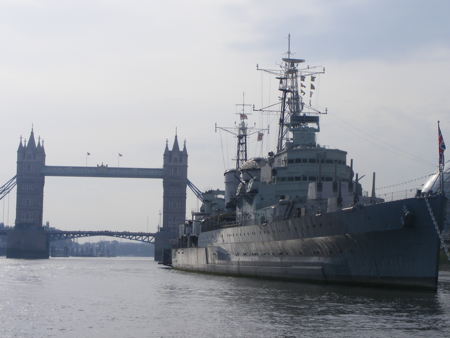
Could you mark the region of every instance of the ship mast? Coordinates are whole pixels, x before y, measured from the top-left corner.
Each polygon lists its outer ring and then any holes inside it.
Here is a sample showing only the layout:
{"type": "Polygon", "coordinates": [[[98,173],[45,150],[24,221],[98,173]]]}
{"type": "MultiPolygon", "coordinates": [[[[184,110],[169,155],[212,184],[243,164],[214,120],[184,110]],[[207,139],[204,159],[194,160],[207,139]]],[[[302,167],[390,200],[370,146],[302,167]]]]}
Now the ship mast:
{"type": "MultiPolygon", "coordinates": [[[[286,143],[290,140],[290,133],[295,128],[307,125],[313,120],[294,118],[297,116],[309,114],[320,114],[323,113],[311,106],[311,100],[309,100],[309,104],[305,104],[304,99],[307,91],[302,89],[299,94],[299,78],[301,81],[301,86],[306,89],[304,82],[306,77],[310,77],[311,81],[310,86],[309,98],[311,98],[315,86],[313,83],[317,74],[324,73],[324,67],[312,67],[308,66],[299,70],[299,64],[304,63],[305,59],[292,58],[292,54],[290,46],[290,33],[288,36],[288,44],[287,57],[282,58],[283,63],[278,70],[260,68],[257,64],[257,70],[263,71],[275,75],[279,82],[279,92],[281,90],[280,103],[279,114],[279,126],[277,142],[277,152],[283,151],[286,147],[286,143]],[[305,105],[308,109],[308,112],[304,112],[305,105]]],[[[266,107],[254,110],[258,111],[274,112],[273,108],[275,103],[266,107]]]]}
{"type": "Polygon", "coordinates": [[[222,127],[215,125],[215,131],[222,130],[227,132],[235,136],[237,140],[236,147],[235,169],[241,168],[243,164],[247,161],[248,155],[247,138],[252,135],[266,130],[268,129],[264,129],[252,127],[248,127],[247,120],[250,113],[246,112],[246,107],[253,107],[253,105],[245,103],[245,93],[243,93],[242,98],[242,104],[236,104],[237,107],[240,107],[240,111],[237,113],[239,116],[239,123],[233,127],[222,127]]]}

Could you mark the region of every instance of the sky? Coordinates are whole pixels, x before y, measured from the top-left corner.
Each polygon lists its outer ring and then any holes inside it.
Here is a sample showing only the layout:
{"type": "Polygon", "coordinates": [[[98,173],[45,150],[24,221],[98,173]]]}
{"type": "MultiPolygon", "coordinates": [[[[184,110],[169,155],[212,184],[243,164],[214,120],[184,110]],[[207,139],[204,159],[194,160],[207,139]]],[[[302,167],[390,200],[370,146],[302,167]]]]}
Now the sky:
{"type": "MultiPolygon", "coordinates": [[[[118,153],[122,154],[120,167],[162,167],[162,156],[166,140],[171,144],[176,130],[181,142],[186,140],[189,154],[189,179],[201,189],[223,188],[223,170],[233,166],[234,139],[222,132],[215,133],[214,124],[233,127],[244,91],[246,103],[259,107],[277,101],[276,81],[256,70],[256,65],[276,68],[287,49],[287,34],[291,34],[291,45],[295,57],[305,58],[310,65],[324,65],[327,71],[320,77],[313,104],[329,112],[321,118],[320,144],[345,150],[355,161],[355,170],[365,176],[362,183],[366,190],[371,186],[371,172],[376,171],[378,187],[396,184],[427,175],[437,168],[437,120],[441,121],[442,134],[450,145],[450,23],[447,19],[450,3],[445,0],[313,0],[278,1],[260,0],[214,0],[122,1],[0,0],[0,153],[1,159],[0,182],[5,182],[15,174],[16,150],[21,136],[28,137],[31,127],[45,142],[48,165],[86,165],[86,152],[88,165],[103,163],[118,165],[118,153]]],[[[69,178],[48,177],[45,184],[44,220],[61,229],[82,230],[104,229],[138,231],[156,231],[162,208],[162,184],[161,180],[69,178]]],[[[270,131],[262,144],[250,139],[250,156],[259,156],[274,148],[277,117],[252,112],[248,122],[264,129],[270,123],[270,131]]],[[[15,214],[15,198],[13,194],[0,202],[0,221],[13,225],[15,214]]],[[[200,204],[188,191],[187,217],[200,204]]]]}

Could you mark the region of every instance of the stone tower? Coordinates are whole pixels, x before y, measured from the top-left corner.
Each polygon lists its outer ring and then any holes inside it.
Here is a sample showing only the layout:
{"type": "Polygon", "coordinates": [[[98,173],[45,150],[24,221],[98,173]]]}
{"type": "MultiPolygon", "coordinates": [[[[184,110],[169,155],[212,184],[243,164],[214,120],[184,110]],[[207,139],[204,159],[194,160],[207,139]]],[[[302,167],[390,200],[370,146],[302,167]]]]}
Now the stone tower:
{"type": "Polygon", "coordinates": [[[33,129],[28,140],[23,144],[21,139],[17,153],[17,175],[16,179],[17,183],[16,218],[15,223],[16,227],[42,227],[43,221],[43,193],[45,180],[45,176],[42,174],[42,170],[45,165],[45,152],[43,144],[40,139],[36,145],[33,129]]]}
{"type": "Polygon", "coordinates": [[[8,233],[6,254],[8,258],[48,258],[48,237],[43,227],[43,192],[45,180],[42,170],[45,166],[45,152],[43,144],[40,140],[36,143],[33,130],[32,129],[28,142],[20,142],[17,153],[17,169],[16,180],[17,184],[16,215],[15,226],[13,230],[8,233]]]}
{"type": "Polygon", "coordinates": [[[175,135],[174,143],[170,151],[167,142],[164,154],[164,160],[163,167],[164,171],[163,188],[163,227],[166,229],[176,238],[178,234],[178,225],[185,223],[186,211],[186,196],[187,178],[188,156],[185,142],[182,150],[180,150],[178,142],[177,135],[175,135]]]}

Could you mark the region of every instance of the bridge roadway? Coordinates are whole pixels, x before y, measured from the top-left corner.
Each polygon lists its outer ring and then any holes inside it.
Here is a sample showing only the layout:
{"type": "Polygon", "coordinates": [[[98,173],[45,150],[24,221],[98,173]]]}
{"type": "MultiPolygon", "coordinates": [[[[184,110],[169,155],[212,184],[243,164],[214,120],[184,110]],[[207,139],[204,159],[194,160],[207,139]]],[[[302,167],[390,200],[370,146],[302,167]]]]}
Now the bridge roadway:
{"type": "MultiPolygon", "coordinates": [[[[155,233],[141,232],[117,231],[109,231],[105,230],[101,231],[74,231],[52,230],[47,230],[48,235],[50,241],[72,239],[85,237],[102,236],[107,236],[138,241],[146,243],[153,243],[156,235],[155,233]]],[[[0,229],[0,236],[6,236],[11,229],[0,229]]]]}
{"type": "Polygon", "coordinates": [[[121,178],[151,178],[160,179],[164,178],[164,170],[161,168],[137,168],[115,167],[110,167],[103,165],[99,166],[93,167],[84,166],[86,167],[78,166],[43,166],[41,173],[45,176],[53,176],[76,177],[98,177],[121,178]]]}

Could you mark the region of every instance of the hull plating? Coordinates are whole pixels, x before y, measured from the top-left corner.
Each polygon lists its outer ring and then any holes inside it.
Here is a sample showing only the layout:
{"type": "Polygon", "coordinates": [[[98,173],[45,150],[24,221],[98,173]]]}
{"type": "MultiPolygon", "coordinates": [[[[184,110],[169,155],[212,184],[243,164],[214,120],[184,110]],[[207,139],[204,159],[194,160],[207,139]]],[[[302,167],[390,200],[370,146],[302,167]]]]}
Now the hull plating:
{"type": "MultiPolygon", "coordinates": [[[[191,271],[221,274],[293,280],[402,286],[435,289],[437,285],[439,252],[439,239],[435,231],[424,200],[414,198],[325,214],[321,216],[307,216],[278,221],[263,225],[238,226],[214,230],[201,233],[198,248],[180,248],[172,250],[172,264],[174,268],[191,271]],[[413,213],[413,218],[408,221],[404,219],[405,209],[413,213]]],[[[445,201],[444,197],[432,197],[430,203],[438,221],[442,225],[445,201]]]]}

